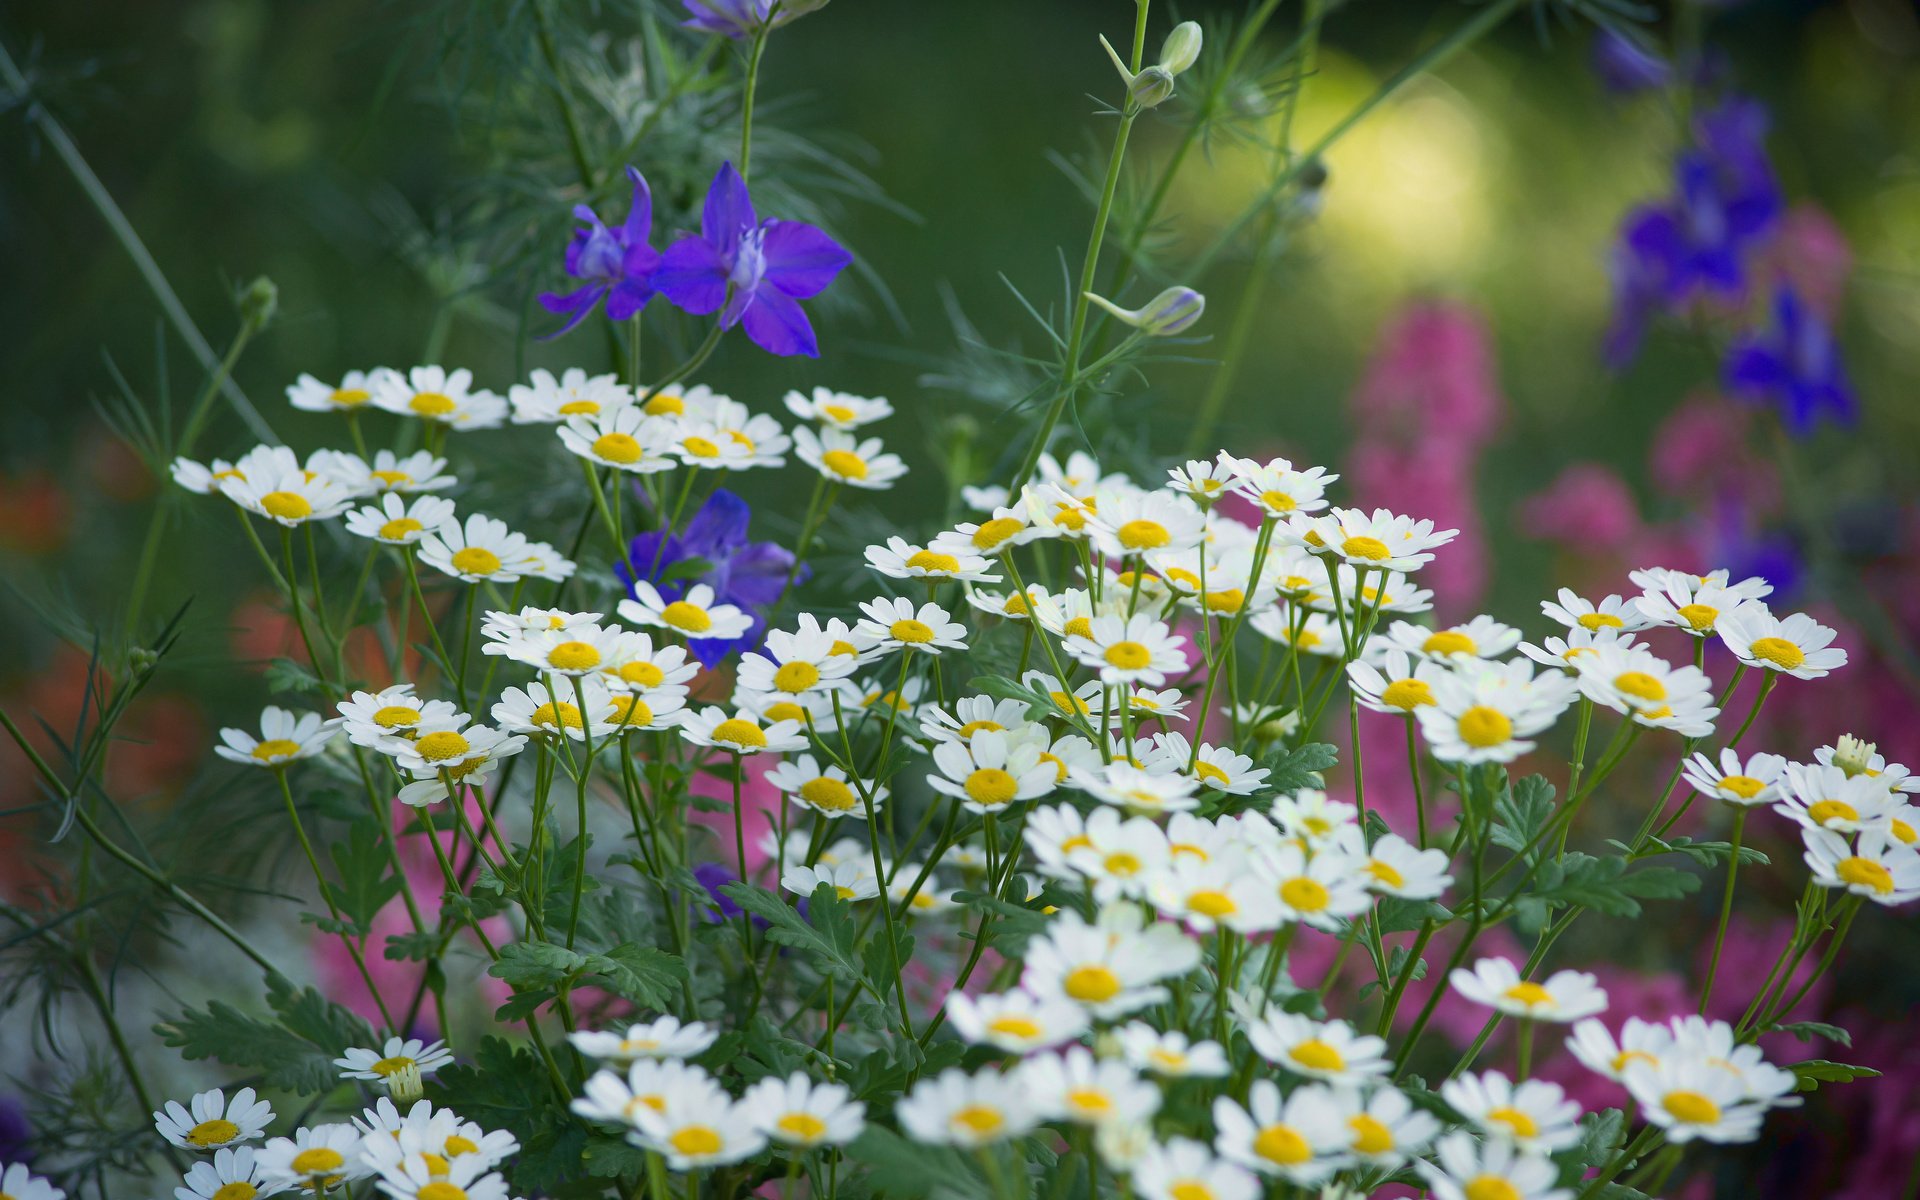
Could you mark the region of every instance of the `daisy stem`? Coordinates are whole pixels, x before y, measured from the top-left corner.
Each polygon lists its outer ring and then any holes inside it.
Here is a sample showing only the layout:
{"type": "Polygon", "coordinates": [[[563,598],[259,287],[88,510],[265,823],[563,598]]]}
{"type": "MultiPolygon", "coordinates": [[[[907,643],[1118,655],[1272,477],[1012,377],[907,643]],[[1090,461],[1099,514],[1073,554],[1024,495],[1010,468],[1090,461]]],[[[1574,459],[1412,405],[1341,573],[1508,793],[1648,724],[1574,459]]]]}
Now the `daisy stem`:
{"type": "MultiPolygon", "coordinates": [[[[1219,663],[1211,663],[1209,667],[1208,675],[1199,709],[1195,717],[1192,754],[1188,765],[1190,770],[1197,761],[1210,711],[1213,694],[1222,671],[1219,663]]],[[[1268,552],[1275,524],[1272,516],[1264,516],[1257,536],[1249,575],[1250,587],[1254,586],[1260,578],[1268,552]]],[[[1251,606],[1243,603],[1221,634],[1219,652],[1222,659],[1233,653],[1238,633],[1251,606]]]]}
{"type": "MultiPolygon", "coordinates": [[[[1802,896],[1798,905],[1795,930],[1770,969],[1755,997],[1735,1027],[1736,1034],[1745,1029],[1773,990],[1782,968],[1791,959],[1797,962],[1796,952],[1803,938],[1810,938],[1805,926],[1810,906],[1816,895],[1817,884],[1810,878],[1804,887],[1802,896]]],[[[1791,967],[1787,967],[1790,978],[1791,967]]]]}
{"type": "Polygon", "coordinates": [[[1524,1082],[1530,1077],[1533,1041],[1536,1022],[1530,1018],[1522,1018],[1519,1022],[1516,1051],[1517,1057],[1517,1071],[1516,1082],[1524,1082]]]}
{"type": "MultiPolygon", "coordinates": [[[[1827,972],[1835,960],[1856,916],[1865,903],[1861,896],[1848,896],[1843,902],[1843,909],[1829,942],[1814,970],[1789,999],[1782,1003],[1776,1003],[1747,1033],[1747,1039],[1754,1039],[1782,1017],[1788,1016],[1827,972]]],[[[1790,985],[1792,973],[1799,963],[1797,958],[1783,976],[1778,990],[1782,996],[1790,985]]],[[[1807,939],[1807,944],[1798,957],[1803,957],[1817,937],[1807,939]]]]}
{"type": "Polygon", "coordinates": [[[283,526],[281,539],[289,608],[302,644],[306,651],[309,663],[330,701],[333,697],[333,689],[326,679],[325,668],[312,640],[305,617],[299,590],[292,552],[292,532],[290,528],[283,526]]]}
{"type": "Polygon", "coordinates": [[[1729,923],[1745,825],[1749,810],[1744,805],[1736,809],[1730,840],[1730,853],[1721,906],[1708,969],[1698,1009],[1699,1014],[1704,1016],[1708,1009],[1729,923]]]}
{"type": "Polygon", "coordinates": [[[323,640],[335,646],[337,660],[340,650],[333,633],[331,623],[323,594],[323,578],[320,571],[313,522],[304,522],[301,528],[304,536],[308,569],[312,590],[311,606],[322,635],[323,640]]]}
{"type": "MultiPolygon", "coordinates": [[[[439,633],[439,629],[422,590],[412,547],[408,546],[401,551],[406,568],[410,588],[443,667],[451,665],[451,659],[439,633]]],[[[404,660],[404,645],[401,652],[404,660]]]]}
{"type": "MultiPolygon", "coordinates": [[[[583,757],[576,783],[576,805],[577,827],[575,864],[566,943],[567,949],[572,949],[575,942],[586,873],[586,855],[588,840],[587,782],[591,774],[594,757],[592,726],[595,715],[589,707],[584,688],[584,676],[575,675],[573,679],[575,696],[581,718],[582,731],[585,743],[583,757]]],[[[735,796],[736,822],[739,817],[738,775],[736,771],[735,796]]]]}
{"type": "Polygon", "coordinates": [[[1416,800],[1418,847],[1424,850],[1428,845],[1428,816],[1425,801],[1416,729],[1416,721],[1410,710],[1404,719],[1410,776],[1416,800]]]}
{"type": "Polygon", "coordinates": [[[1378,1036],[1385,1037],[1389,1035],[1392,1022],[1407,987],[1417,970],[1421,955],[1438,925],[1430,918],[1423,921],[1405,960],[1401,971],[1394,981],[1384,1000],[1376,1032],[1378,1036]]]}
{"type": "Polygon", "coordinates": [[[610,509],[601,483],[591,461],[581,457],[580,462],[594,505],[611,540],[615,556],[619,556],[624,544],[617,521],[610,509]]]}
{"type": "Polygon", "coordinates": [[[467,707],[467,678],[470,661],[475,624],[477,585],[471,583],[465,590],[463,623],[462,654],[459,662],[456,686],[462,710],[467,707]]]}
{"type": "Polygon", "coordinates": [[[1764,674],[1753,705],[1746,717],[1727,744],[1728,749],[1736,748],[1757,717],[1762,706],[1780,678],[1779,673],[1768,669],[1764,674]]]}
{"type": "MultiPolygon", "coordinates": [[[[295,804],[284,768],[274,768],[272,772],[275,776],[298,841],[312,870],[319,892],[330,918],[335,925],[341,925],[340,915],[333,898],[331,888],[322,871],[295,804]]],[[[375,1003],[387,1028],[396,1035],[405,1032],[396,1025],[384,999],[367,968],[362,950],[350,933],[343,929],[336,931],[375,1003]]]]}

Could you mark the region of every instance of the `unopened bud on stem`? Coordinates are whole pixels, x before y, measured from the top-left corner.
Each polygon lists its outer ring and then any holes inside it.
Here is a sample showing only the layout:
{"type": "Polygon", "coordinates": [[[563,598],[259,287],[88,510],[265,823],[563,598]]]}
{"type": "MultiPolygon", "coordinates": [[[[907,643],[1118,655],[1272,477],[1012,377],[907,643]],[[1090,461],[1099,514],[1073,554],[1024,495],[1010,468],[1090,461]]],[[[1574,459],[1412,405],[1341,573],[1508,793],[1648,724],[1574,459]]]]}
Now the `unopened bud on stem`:
{"type": "Polygon", "coordinates": [[[1174,74],[1161,65],[1147,67],[1136,73],[1130,70],[1122,58],[1105,37],[1101,35],[1100,40],[1126,86],[1129,105],[1137,109],[1147,109],[1155,107],[1171,96],[1174,90],[1174,74]]]}
{"type": "Polygon", "coordinates": [[[1087,299],[1120,321],[1151,336],[1170,336],[1183,332],[1195,323],[1204,312],[1205,298],[1201,293],[1185,286],[1174,286],[1166,289],[1138,309],[1125,309],[1094,293],[1086,293],[1087,299]]]}
{"type": "Polygon", "coordinates": [[[1200,55],[1203,43],[1202,28],[1194,21],[1185,21],[1176,25],[1169,33],[1162,46],[1158,65],[1171,75],[1177,76],[1192,67],[1200,55]]]}

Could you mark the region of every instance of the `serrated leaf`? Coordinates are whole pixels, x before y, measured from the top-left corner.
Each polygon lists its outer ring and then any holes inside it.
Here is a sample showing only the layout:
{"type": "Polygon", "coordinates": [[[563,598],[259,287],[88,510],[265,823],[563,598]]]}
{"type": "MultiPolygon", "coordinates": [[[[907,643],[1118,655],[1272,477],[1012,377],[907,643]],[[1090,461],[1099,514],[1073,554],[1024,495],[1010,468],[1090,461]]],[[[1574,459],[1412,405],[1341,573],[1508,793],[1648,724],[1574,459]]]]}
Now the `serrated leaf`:
{"type": "Polygon", "coordinates": [[[498,959],[489,966],[488,974],[503,980],[516,990],[554,988],[580,972],[586,963],[585,956],[561,946],[543,942],[513,942],[500,947],[498,959]]]}
{"type": "Polygon", "coordinates": [[[755,885],[737,882],[721,886],[721,892],[747,912],[768,922],[767,936],[774,942],[805,952],[822,972],[831,973],[846,983],[858,982],[864,974],[860,961],[858,939],[847,905],[837,897],[831,885],[822,885],[810,900],[806,919],[779,896],[755,885]]]}
{"type": "Polygon", "coordinates": [[[910,1141],[880,1126],[869,1126],[847,1149],[848,1156],[867,1165],[875,1194],[899,1200],[984,1200],[989,1192],[971,1159],[950,1147],[924,1145],[910,1141]]]}
{"type": "Polygon", "coordinates": [[[1278,751],[1260,764],[1269,771],[1263,790],[1284,795],[1307,788],[1317,788],[1323,785],[1322,773],[1338,763],[1338,748],[1332,744],[1313,742],[1288,750],[1278,751]]]}
{"type": "Polygon", "coordinates": [[[305,1095],[326,1091],[338,1083],[338,1070],[332,1062],[348,1046],[373,1044],[373,1032],[364,1020],[310,988],[295,990],[289,982],[276,976],[268,978],[268,1000],[276,1021],[248,1015],[220,1001],[210,1002],[204,1010],[189,1010],[154,1027],[164,1041],[188,1059],[211,1059],[233,1067],[259,1072],[265,1085],[305,1095]]]}
{"type": "Polygon", "coordinates": [[[403,880],[387,873],[391,863],[377,822],[368,816],[354,822],[345,840],[333,843],[329,852],[340,878],[338,883],[328,883],[327,887],[336,907],[360,936],[366,936],[378,912],[399,893],[403,880]]]}
{"type": "Polygon", "coordinates": [[[510,1130],[522,1145],[520,1150],[503,1169],[519,1194],[545,1194],[579,1177],[583,1154],[589,1141],[589,1130],[556,1099],[555,1084],[532,1051],[515,1047],[500,1037],[483,1037],[470,1063],[456,1063],[439,1071],[427,1081],[427,1096],[439,1105],[456,1106],[462,1117],[488,1127],[510,1130]]]}
{"type": "Polygon", "coordinates": [[[1495,801],[1493,813],[1494,821],[1488,835],[1495,844],[1518,854],[1530,845],[1554,814],[1555,787],[1543,776],[1536,774],[1521,779],[1500,793],[1495,801]]]}
{"type": "Polygon", "coordinates": [[[325,685],[310,669],[286,657],[272,659],[265,671],[265,679],[269,693],[277,695],[288,692],[322,694],[326,691],[325,685]]]}
{"type": "Polygon", "coordinates": [[[1850,1048],[1852,1044],[1850,1033],[1842,1027],[1817,1021],[1800,1021],[1772,1025],[1766,1032],[1787,1032],[1806,1043],[1818,1039],[1826,1039],[1850,1048]]]}
{"type": "Polygon", "coordinates": [[[1883,1073],[1870,1068],[1833,1062],[1826,1060],[1809,1060],[1790,1065],[1788,1069],[1796,1076],[1799,1091],[1814,1091],[1823,1083],[1834,1083],[1849,1082],[1856,1079],[1878,1077],[1883,1073]]]}
{"type": "Polygon", "coordinates": [[[687,979],[686,965],[680,958],[654,948],[625,943],[603,953],[587,955],[583,969],[597,978],[601,986],[643,1007],[664,1008],[687,979]]]}
{"type": "Polygon", "coordinates": [[[995,918],[987,928],[990,943],[1004,956],[1016,958],[1023,954],[1027,942],[1044,931],[1048,918],[1039,911],[1004,900],[994,895],[961,891],[954,894],[954,900],[963,905],[991,915],[995,918]]]}

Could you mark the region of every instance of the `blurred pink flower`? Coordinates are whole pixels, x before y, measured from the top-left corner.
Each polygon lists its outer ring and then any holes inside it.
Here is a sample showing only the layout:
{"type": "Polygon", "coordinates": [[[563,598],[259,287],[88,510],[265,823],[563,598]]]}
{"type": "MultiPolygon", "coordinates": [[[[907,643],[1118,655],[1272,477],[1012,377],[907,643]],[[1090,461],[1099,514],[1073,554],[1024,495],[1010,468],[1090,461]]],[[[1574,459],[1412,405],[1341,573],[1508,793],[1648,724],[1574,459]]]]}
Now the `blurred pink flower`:
{"type": "Polygon", "coordinates": [[[1736,406],[1716,394],[1700,393],[1688,398],[1664,419],[1649,443],[1648,466],[1651,485],[1668,495],[1698,497],[1711,494],[1728,482],[1730,473],[1743,474],[1752,465],[1746,444],[1751,411],[1736,406]]]}
{"type": "Polygon", "coordinates": [[[1641,533],[1642,525],[1636,502],[1626,482],[1612,469],[1595,462],[1569,464],[1547,488],[1522,501],[1518,521],[1523,532],[1537,539],[1553,542],[1579,554],[1617,553],[1641,533]]]}
{"type": "Polygon", "coordinates": [[[1825,319],[1831,322],[1837,313],[1853,263],[1853,256],[1844,234],[1825,210],[1809,202],[1795,206],[1785,217],[1764,256],[1762,268],[1778,273],[1825,319]]]}
{"type": "Polygon", "coordinates": [[[1506,409],[1496,380],[1490,336],[1483,316],[1469,304],[1435,300],[1411,302],[1387,322],[1365,376],[1349,402],[1362,437],[1417,445],[1429,451],[1444,447],[1476,451],[1491,437],[1506,409]]]}

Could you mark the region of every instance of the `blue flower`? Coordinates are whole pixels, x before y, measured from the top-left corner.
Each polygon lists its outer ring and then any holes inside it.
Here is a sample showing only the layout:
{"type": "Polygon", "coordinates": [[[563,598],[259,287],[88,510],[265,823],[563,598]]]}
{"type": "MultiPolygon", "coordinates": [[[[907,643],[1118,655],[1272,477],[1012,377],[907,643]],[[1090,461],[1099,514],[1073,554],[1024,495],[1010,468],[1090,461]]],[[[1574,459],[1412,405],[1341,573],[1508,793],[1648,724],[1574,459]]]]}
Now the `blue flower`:
{"type": "Polygon", "coordinates": [[[1747,333],[1734,342],[1723,365],[1723,383],[1732,394],[1746,400],[1773,406],[1790,432],[1799,437],[1810,433],[1824,413],[1841,425],[1851,425],[1857,418],[1855,397],[1831,331],[1790,289],[1780,288],[1775,295],[1771,326],[1747,333]]]}
{"type": "Polygon", "coordinates": [[[761,221],[755,213],[745,182],[728,161],[715,176],[703,207],[701,234],[685,236],[666,249],[654,278],[654,286],[676,306],[696,315],[721,311],[721,329],[743,324],[750,340],[774,355],[818,357],[817,341],[799,301],[821,293],[851,260],[851,255],[824,232],[809,224],[775,219],[761,221]]]}
{"type": "MultiPolygon", "coordinates": [[[[714,589],[717,602],[735,605],[753,617],[753,626],[738,639],[690,639],[689,650],[706,667],[712,668],[733,652],[759,644],[767,611],[780,597],[794,573],[795,558],[791,551],[773,542],[749,542],[750,507],[731,491],[716,489],[679,534],[646,533],[632,539],[627,560],[615,564],[616,572],[631,593],[635,579],[652,583],[667,600],[679,599],[694,585],[704,583],[714,589]],[[698,560],[694,568],[675,572],[673,567],[698,560]]],[[[804,566],[792,583],[803,584],[810,573],[804,566]]]]}
{"type": "Polygon", "coordinates": [[[827,0],[784,0],[776,15],[773,11],[775,0],[682,0],[690,15],[684,27],[740,38],[748,37],[762,28],[777,27],[824,6],[827,0]]]}
{"type": "Polygon", "coordinates": [[[1601,29],[1594,38],[1592,59],[1593,69],[1607,90],[1616,94],[1626,95],[1667,86],[1673,76],[1670,65],[1633,39],[1611,30],[1601,29]]]}
{"type": "Polygon", "coordinates": [[[565,274],[587,282],[566,294],[544,293],[538,299],[549,312],[571,314],[565,326],[548,337],[557,337],[576,327],[604,297],[607,316],[615,322],[625,321],[644,308],[655,293],[653,277],[661,256],[649,244],[652,220],[650,190],[640,171],[630,166],[626,170],[634,188],[627,220],[617,228],[609,228],[589,206],[579,205],[573,213],[581,223],[565,253],[565,274]]]}

